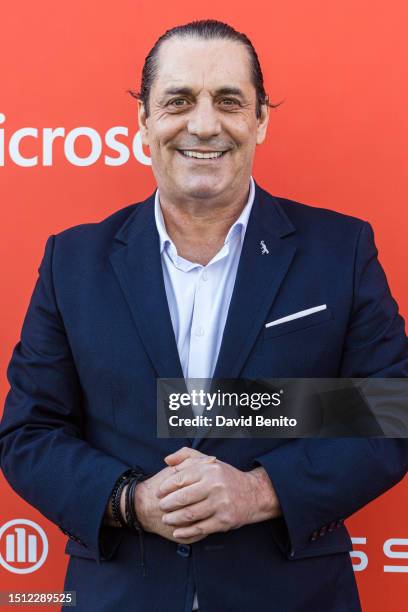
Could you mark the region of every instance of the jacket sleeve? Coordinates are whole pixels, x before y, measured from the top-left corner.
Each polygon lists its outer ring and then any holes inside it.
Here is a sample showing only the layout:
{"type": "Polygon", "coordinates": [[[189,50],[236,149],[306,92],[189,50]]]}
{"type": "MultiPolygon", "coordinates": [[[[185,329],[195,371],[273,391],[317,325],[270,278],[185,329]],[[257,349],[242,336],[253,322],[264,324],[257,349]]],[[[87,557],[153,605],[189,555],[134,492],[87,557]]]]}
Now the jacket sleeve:
{"type": "MultiPolygon", "coordinates": [[[[275,488],[282,510],[283,518],[272,521],[275,541],[289,560],[336,551],[337,529],[351,515],[400,481],[408,471],[408,439],[399,438],[346,438],[318,439],[307,438],[288,441],[267,454],[256,458],[253,465],[262,465],[267,472],[275,488]]],[[[391,295],[384,272],[378,260],[372,228],[368,223],[362,223],[355,257],[353,305],[345,340],[339,377],[356,378],[378,377],[383,378],[405,378],[408,374],[408,343],[404,328],[404,322],[391,295]]]]}
{"type": "Polygon", "coordinates": [[[57,307],[53,286],[52,271],[52,257],[55,237],[51,236],[47,242],[37,281],[22,328],[21,338],[14,350],[8,370],[10,389],[6,399],[4,412],[0,427],[0,457],[2,470],[11,487],[25,500],[37,509],[72,539],[85,547],[98,562],[110,555],[121,534],[121,529],[105,527],[102,522],[107,503],[116,480],[129,466],[89,445],[82,437],[81,388],[63,323],[57,307]]]}

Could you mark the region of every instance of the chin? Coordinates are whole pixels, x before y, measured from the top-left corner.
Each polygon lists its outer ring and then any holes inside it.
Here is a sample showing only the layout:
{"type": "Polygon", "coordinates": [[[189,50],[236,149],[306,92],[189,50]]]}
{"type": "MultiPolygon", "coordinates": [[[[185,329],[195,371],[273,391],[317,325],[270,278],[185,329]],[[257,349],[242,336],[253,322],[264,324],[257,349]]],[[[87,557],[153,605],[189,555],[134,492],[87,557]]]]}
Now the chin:
{"type": "Polygon", "coordinates": [[[220,186],[219,182],[198,180],[184,183],[181,187],[186,196],[194,198],[203,199],[207,199],[216,196],[220,193],[220,186]]]}

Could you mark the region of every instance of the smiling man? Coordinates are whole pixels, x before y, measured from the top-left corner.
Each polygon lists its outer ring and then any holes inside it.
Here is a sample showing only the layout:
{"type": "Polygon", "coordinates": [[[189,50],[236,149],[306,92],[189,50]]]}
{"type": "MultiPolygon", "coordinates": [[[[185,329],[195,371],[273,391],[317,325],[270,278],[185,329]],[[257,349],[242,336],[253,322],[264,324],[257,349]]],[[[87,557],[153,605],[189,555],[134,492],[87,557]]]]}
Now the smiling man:
{"type": "Polygon", "coordinates": [[[257,54],[248,38],[226,24],[209,20],[172,28],[157,41],[145,60],[139,99],[139,122],[143,143],[149,147],[158,190],[143,202],[120,210],[100,223],[77,226],[48,239],[37,283],[9,369],[10,388],[0,432],[1,465],[11,487],[69,535],[66,551],[70,556],[64,589],[76,591],[77,611],[160,612],[267,612],[354,612],[361,609],[349,553],[352,544],[343,520],[404,478],[408,463],[407,440],[376,438],[288,439],[244,438],[161,439],[156,436],[157,378],[407,377],[408,349],[403,323],[379,262],[370,225],[359,219],[275,197],[263,190],[251,177],[255,150],[265,139],[270,111],[257,54]]]}
{"type": "MultiPolygon", "coordinates": [[[[162,41],[152,57],[147,57],[139,111],[139,122],[143,143],[149,146],[154,174],[160,190],[160,205],[166,228],[180,256],[188,260],[206,265],[222,247],[228,231],[241,213],[248,198],[250,180],[256,145],[263,142],[268,124],[268,107],[257,57],[245,43],[229,38],[198,36],[184,29],[162,41]]],[[[200,28],[211,36],[211,26],[200,28]]],[[[216,36],[217,26],[213,25],[212,30],[216,36]]]]}

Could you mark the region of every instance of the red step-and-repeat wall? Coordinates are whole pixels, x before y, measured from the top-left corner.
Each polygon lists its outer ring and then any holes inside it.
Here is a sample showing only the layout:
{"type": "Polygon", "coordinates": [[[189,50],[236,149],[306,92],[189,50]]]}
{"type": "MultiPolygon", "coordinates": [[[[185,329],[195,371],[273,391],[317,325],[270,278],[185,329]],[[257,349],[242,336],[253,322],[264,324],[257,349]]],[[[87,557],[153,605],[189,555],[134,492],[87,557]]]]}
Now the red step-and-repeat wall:
{"type": "MultiPolygon", "coordinates": [[[[18,338],[47,237],[77,223],[100,220],[116,210],[146,197],[155,187],[148,151],[142,148],[138,134],[136,102],[125,90],[138,88],[144,58],[158,36],[169,27],[195,19],[214,18],[226,21],[252,38],[262,63],[267,90],[273,102],[285,102],[272,112],[267,141],[257,151],[254,176],[263,187],[274,194],[364,218],[373,224],[381,261],[402,314],[408,316],[407,231],[408,89],[406,27],[408,14],[405,0],[384,3],[376,0],[309,1],[237,3],[210,0],[199,4],[184,0],[175,3],[126,0],[114,3],[99,0],[33,3],[17,1],[2,2],[0,48],[0,180],[1,224],[0,257],[2,293],[1,340],[1,399],[7,391],[6,367],[18,338]]],[[[346,521],[355,546],[352,557],[365,612],[406,611],[408,579],[408,483],[407,479],[346,521]]],[[[15,494],[0,475],[0,591],[61,591],[68,557],[64,555],[65,538],[57,528],[15,494]],[[20,558],[13,553],[20,542],[20,558]]]]}

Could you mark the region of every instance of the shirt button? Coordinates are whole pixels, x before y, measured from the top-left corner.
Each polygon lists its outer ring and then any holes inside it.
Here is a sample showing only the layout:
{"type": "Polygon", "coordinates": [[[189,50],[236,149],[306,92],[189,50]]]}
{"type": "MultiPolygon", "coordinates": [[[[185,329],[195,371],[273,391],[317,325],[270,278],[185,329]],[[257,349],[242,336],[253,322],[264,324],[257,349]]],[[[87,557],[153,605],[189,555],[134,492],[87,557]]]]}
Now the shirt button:
{"type": "Polygon", "coordinates": [[[208,276],[206,270],[203,270],[202,275],[201,277],[203,281],[207,281],[208,280],[208,276]]]}
{"type": "Polygon", "coordinates": [[[205,333],[203,327],[201,326],[196,329],[195,334],[198,337],[202,337],[204,334],[205,333]]]}
{"type": "Polygon", "coordinates": [[[185,558],[189,557],[191,552],[191,546],[187,544],[181,544],[177,546],[177,554],[185,558]]]}

